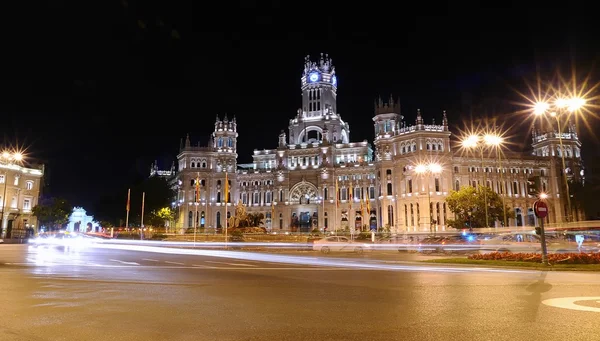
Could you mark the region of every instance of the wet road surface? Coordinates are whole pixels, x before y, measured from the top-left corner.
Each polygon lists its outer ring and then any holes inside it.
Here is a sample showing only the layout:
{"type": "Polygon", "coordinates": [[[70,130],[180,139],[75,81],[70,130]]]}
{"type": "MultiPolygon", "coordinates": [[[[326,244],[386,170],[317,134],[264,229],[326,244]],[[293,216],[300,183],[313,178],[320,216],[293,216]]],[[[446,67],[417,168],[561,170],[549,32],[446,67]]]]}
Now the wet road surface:
{"type": "Polygon", "coordinates": [[[120,246],[99,248],[67,249],[59,247],[33,247],[25,245],[0,245],[0,341],[53,340],[396,340],[600,340],[597,323],[600,319],[600,276],[596,273],[546,272],[416,264],[414,256],[334,255],[326,257],[316,253],[278,254],[233,251],[185,250],[120,246]]]}

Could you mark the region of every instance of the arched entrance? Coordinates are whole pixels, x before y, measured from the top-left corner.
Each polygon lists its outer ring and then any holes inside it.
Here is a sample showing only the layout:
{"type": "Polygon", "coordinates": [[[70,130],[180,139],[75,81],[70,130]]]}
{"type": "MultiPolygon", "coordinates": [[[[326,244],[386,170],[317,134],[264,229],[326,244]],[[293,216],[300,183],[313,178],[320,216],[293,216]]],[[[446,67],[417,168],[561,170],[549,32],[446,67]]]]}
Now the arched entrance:
{"type": "Polygon", "coordinates": [[[292,187],[290,191],[290,199],[291,219],[290,226],[293,232],[309,232],[313,229],[318,227],[318,214],[319,206],[317,205],[318,199],[318,192],[316,187],[311,183],[303,180],[292,187]]]}

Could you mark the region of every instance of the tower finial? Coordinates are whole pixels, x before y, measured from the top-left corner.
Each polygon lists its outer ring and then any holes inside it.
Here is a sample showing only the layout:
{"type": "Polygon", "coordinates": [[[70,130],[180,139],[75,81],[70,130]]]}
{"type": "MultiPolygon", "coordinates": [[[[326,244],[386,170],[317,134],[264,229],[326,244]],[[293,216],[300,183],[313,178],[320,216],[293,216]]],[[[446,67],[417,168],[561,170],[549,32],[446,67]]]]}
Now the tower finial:
{"type": "Polygon", "coordinates": [[[447,113],[446,110],[443,110],[443,119],[442,123],[445,131],[446,129],[447,131],[448,125],[447,113]]]}
{"type": "Polygon", "coordinates": [[[190,147],[191,143],[190,142],[189,132],[186,136],[185,147],[187,147],[185,148],[190,147]]]}
{"type": "Polygon", "coordinates": [[[423,124],[423,120],[420,109],[417,109],[417,114],[416,123],[417,125],[421,125],[423,124]]]}

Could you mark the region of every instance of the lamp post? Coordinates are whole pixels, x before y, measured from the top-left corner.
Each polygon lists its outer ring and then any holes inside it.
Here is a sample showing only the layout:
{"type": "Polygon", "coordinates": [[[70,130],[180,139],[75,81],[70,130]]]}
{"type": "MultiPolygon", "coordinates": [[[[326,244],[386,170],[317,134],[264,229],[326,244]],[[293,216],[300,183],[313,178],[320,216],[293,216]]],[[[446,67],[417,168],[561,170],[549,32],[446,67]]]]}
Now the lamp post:
{"type": "Polygon", "coordinates": [[[502,165],[501,156],[501,152],[500,148],[504,141],[502,137],[497,135],[491,134],[486,134],[483,139],[487,146],[491,146],[495,148],[498,156],[498,160],[500,172],[500,176],[502,189],[502,194],[503,216],[504,228],[508,227],[507,222],[507,217],[505,201],[505,188],[502,165]]]}
{"type": "Polygon", "coordinates": [[[534,106],[533,113],[537,116],[545,115],[547,114],[556,119],[562,165],[563,179],[565,186],[567,201],[567,213],[565,218],[567,223],[571,221],[571,212],[572,214],[569,185],[566,172],[565,151],[562,140],[562,133],[560,117],[565,114],[571,114],[581,109],[586,103],[585,99],[577,97],[567,98],[559,97],[553,102],[537,102],[534,106]]]}
{"type": "MultiPolygon", "coordinates": [[[[0,157],[1,162],[8,168],[11,166],[22,162],[23,158],[23,154],[19,152],[12,152],[7,150],[3,151],[0,157]]],[[[5,171],[4,178],[4,193],[2,199],[2,211],[0,219],[0,234],[5,237],[7,232],[5,229],[4,222],[6,206],[6,202],[7,202],[6,198],[8,177],[8,173],[5,171]]]]}
{"type": "MultiPolygon", "coordinates": [[[[415,172],[421,176],[421,179],[424,179],[426,174],[436,175],[441,173],[442,169],[442,165],[435,163],[430,163],[428,164],[420,164],[415,167],[415,172]]],[[[435,230],[433,227],[433,212],[431,204],[430,180],[431,179],[427,179],[428,206],[429,214],[429,222],[430,232],[435,235],[435,230]]]]}
{"type": "MultiPolygon", "coordinates": [[[[462,140],[462,147],[469,149],[474,149],[479,148],[481,161],[481,167],[484,174],[484,183],[487,187],[487,172],[485,172],[484,161],[484,157],[483,152],[485,144],[480,143],[481,137],[477,135],[471,135],[462,140]]],[[[483,189],[484,195],[485,216],[486,224],[485,228],[489,228],[488,206],[487,195],[487,190],[483,189]]]]}

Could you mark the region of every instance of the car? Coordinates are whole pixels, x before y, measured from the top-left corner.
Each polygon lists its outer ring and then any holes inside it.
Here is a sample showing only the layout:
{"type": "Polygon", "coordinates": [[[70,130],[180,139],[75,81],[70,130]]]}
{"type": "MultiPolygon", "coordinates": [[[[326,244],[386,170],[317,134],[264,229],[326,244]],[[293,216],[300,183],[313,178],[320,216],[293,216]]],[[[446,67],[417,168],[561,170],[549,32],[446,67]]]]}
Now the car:
{"type": "Polygon", "coordinates": [[[313,242],[313,250],[323,252],[321,253],[327,254],[333,251],[344,252],[353,252],[361,254],[366,250],[371,250],[371,245],[366,243],[356,242],[352,240],[347,237],[341,236],[330,236],[313,242]]]}

